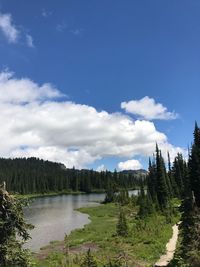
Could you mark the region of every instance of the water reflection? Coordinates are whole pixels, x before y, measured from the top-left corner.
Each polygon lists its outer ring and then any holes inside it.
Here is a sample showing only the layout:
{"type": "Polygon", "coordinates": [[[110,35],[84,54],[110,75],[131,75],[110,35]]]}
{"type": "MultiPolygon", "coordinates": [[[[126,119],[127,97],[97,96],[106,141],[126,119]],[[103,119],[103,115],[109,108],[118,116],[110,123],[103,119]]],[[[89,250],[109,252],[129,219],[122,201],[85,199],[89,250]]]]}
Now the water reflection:
{"type": "Polygon", "coordinates": [[[31,232],[32,239],[24,246],[29,248],[33,251],[37,251],[41,247],[47,245],[50,241],[55,240],[63,240],[65,233],[68,234],[74,229],[81,228],[90,221],[87,214],[83,214],[75,210],[76,209],[81,207],[99,205],[93,201],[102,201],[104,198],[104,194],[91,194],[87,195],[66,195],[49,197],[37,198],[34,202],[30,204],[29,208],[25,209],[25,217],[28,222],[32,223],[35,227],[31,232]]]}
{"type": "MultiPolygon", "coordinates": [[[[32,239],[24,246],[29,248],[33,251],[37,251],[41,247],[47,245],[50,241],[55,240],[63,240],[66,232],[67,235],[73,230],[78,228],[82,228],[86,224],[90,222],[88,215],[79,212],[75,210],[81,207],[92,206],[98,205],[97,201],[98,202],[103,201],[105,197],[105,194],[93,194],[68,195],[56,196],[37,198],[30,204],[29,208],[25,208],[25,217],[28,222],[32,223],[35,227],[31,232],[32,239]]],[[[137,194],[137,191],[130,191],[129,194],[137,194]]]]}

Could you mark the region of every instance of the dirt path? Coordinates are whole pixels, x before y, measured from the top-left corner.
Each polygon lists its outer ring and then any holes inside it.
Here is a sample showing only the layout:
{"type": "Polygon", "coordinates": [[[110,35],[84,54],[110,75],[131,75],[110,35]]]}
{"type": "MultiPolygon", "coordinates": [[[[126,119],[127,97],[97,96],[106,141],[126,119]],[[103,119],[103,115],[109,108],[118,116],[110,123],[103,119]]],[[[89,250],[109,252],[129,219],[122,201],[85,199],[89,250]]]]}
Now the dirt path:
{"type": "Polygon", "coordinates": [[[166,246],[166,254],[162,255],[159,260],[160,261],[156,262],[154,266],[157,267],[161,267],[168,266],[169,263],[173,258],[176,247],[176,245],[178,237],[178,231],[179,233],[178,227],[179,223],[177,224],[176,224],[172,227],[173,231],[173,233],[172,237],[169,241],[166,246]]]}

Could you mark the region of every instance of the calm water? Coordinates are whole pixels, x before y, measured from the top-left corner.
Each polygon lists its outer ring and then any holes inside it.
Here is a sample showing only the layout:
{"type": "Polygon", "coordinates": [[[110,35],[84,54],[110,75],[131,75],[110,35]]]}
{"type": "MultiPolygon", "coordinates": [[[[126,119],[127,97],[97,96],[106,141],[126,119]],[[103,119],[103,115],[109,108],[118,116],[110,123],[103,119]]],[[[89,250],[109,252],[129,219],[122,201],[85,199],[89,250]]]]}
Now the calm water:
{"type": "MultiPolygon", "coordinates": [[[[32,223],[35,227],[31,232],[32,239],[27,243],[25,247],[29,248],[33,251],[38,251],[40,247],[47,245],[50,241],[55,240],[63,240],[66,232],[67,235],[73,230],[78,228],[82,228],[86,224],[90,222],[88,214],[84,214],[74,210],[81,207],[100,205],[97,202],[104,200],[105,194],[93,194],[73,195],[68,195],[56,196],[37,198],[31,203],[29,207],[25,209],[25,217],[27,222],[32,223]]],[[[130,194],[137,194],[137,191],[131,191],[130,194]]]]}
{"type": "Polygon", "coordinates": [[[74,210],[81,207],[91,206],[95,206],[99,204],[93,201],[103,201],[105,194],[89,194],[87,195],[67,195],[36,198],[24,212],[25,217],[27,222],[32,223],[35,227],[31,232],[31,238],[25,246],[33,251],[37,251],[41,247],[47,245],[50,241],[55,240],[63,240],[66,232],[67,235],[73,230],[78,228],[82,228],[86,224],[90,222],[87,214],[84,214],[74,210]]]}

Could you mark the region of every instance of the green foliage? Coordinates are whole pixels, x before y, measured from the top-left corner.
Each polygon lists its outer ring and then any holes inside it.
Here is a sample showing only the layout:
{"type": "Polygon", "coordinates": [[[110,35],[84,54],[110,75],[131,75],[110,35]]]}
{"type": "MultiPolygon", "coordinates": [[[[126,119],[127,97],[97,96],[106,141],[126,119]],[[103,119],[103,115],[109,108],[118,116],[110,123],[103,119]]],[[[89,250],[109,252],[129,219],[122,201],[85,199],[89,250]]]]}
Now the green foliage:
{"type": "Polygon", "coordinates": [[[196,122],[195,126],[194,135],[194,142],[192,146],[191,152],[189,160],[189,172],[192,190],[193,190],[196,203],[197,206],[200,207],[200,129],[196,122]]]}
{"type": "Polygon", "coordinates": [[[116,229],[117,235],[124,237],[126,237],[128,234],[128,228],[125,214],[123,210],[121,208],[120,210],[118,220],[116,229]]]}
{"type": "Polygon", "coordinates": [[[173,178],[174,186],[174,192],[177,197],[181,197],[182,199],[184,192],[184,180],[187,174],[187,168],[186,163],[183,158],[182,154],[178,153],[174,160],[173,165],[173,167],[171,173],[173,178]]]}
{"type": "Polygon", "coordinates": [[[114,183],[110,183],[110,181],[107,186],[107,188],[105,194],[105,198],[103,202],[104,204],[114,202],[116,195],[115,196],[116,189],[114,183]]]}
{"type": "MultiPolygon", "coordinates": [[[[183,182],[182,189],[182,196],[183,198],[181,207],[182,215],[181,221],[182,221],[180,229],[181,229],[180,236],[181,241],[177,255],[174,261],[177,265],[173,266],[188,266],[195,267],[200,266],[200,210],[200,129],[196,122],[194,132],[194,140],[189,157],[188,166],[188,170],[182,163],[181,166],[185,167],[178,171],[179,177],[179,184],[183,182]],[[180,173],[184,171],[183,180],[180,173]]],[[[181,159],[178,160],[181,161],[181,159]]]]}
{"type": "Polygon", "coordinates": [[[116,194],[115,201],[121,205],[126,205],[128,204],[130,200],[128,190],[126,189],[122,189],[122,191],[121,189],[117,195],[116,194]]]}
{"type": "Polygon", "coordinates": [[[162,157],[161,151],[159,150],[157,144],[156,146],[156,183],[157,185],[156,190],[158,202],[160,209],[163,210],[168,207],[169,195],[166,179],[166,171],[163,158],[162,157]]]}
{"type": "MultiPolygon", "coordinates": [[[[147,177],[147,184],[149,196],[150,196],[149,199],[151,199],[157,209],[157,210],[161,210],[163,211],[167,208],[168,208],[170,198],[173,196],[173,190],[171,180],[171,176],[169,177],[165,167],[164,159],[163,158],[161,152],[158,147],[158,145],[156,145],[156,153],[155,157],[153,161],[149,160],[149,173],[147,177]]],[[[170,170],[170,176],[171,174],[171,167],[169,162],[169,166],[170,170]]]]}
{"type": "Polygon", "coordinates": [[[25,267],[30,266],[30,256],[28,250],[22,248],[23,243],[29,239],[28,229],[32,229],[32,226],[24,221],[23,214],[23,208],[27,203],[23,200],[17,199],[9,195],[8,192],[3,189],[0,189],[0,249],[0,265],[6,267],[25,267]],[[16,238],[17,235],[20,238],[16,238]]]}
{"type": "Polygon", "coordinates": [[[0,183],[2,176],[6,182],[8,191],[18,194],[36,194],[38,193],[42,194],[52,192],[73,191],[75,192],[80,191],[88,193],[98,190],[103,191],[111,186],[115,188],[133,188],[138,185],[138,178],[134,173],[118,172],[113,172],[105,171],[99,172],[92,170],[78,170],[74,168],[68,169],[62,164],[42,160],[35,158],[6,159],[0,158],[0,183]]]}
{"type": "MultiPolygon", "coordinates": [[[[160,254],[164,253],[166,244],[172,235],[172,225],[181,219],[172,214],[172,222],[167,224],[165,216],[162,213],[156,212],[144,219],[138,218],[137,214],[138,208],[137,206],[127,205],[123,206],[123,211],[126,215],[126,222],[129,230],[127,236],[123,237],[116,235],[116,228],[112,226],[116,226],[119,218],[119,206],[113,203],[106,204],[95,207],[80,208],[79,211],[89,214],[91,221],[91,223],[85,226],[84,229],[78,229],[72,232],[68,237],[68,241],[72,250],[76,247],[79,251],[84,250],[88,243],[92,245],[97,251],[93,252],[94,257],[97,262],[98,267],[107,266],[105,267],[114,266],[112,267],[132,266],[137,265],[138,262],[142,261],[142,266],[151,266],[159,258],[160,254]]],[[[81,262],[79,257],[76,261],[72,258],[70,261],[71,267],[80,267],[81,262]]],[[[44,261],[38,266],[43,267],[47,267],[52,266],[44,261]]],[[[70,252],[71,257],[74,255],[70,252]]],[[[176,205],[178,204],[176,199],[176,205]]]]}
{"type": "Polygon", "coordinates": [[[88,249],[87,253],[84,258],[82,264],[81,262],[81,267],[97,267],[97,264],[94,258],[91,253],[90,249],[88,249]]]}
{"type": "Polygon", "coordinates": [[[106,267],[121,267],[122,266],[121,263],[120,263],[116,261],[108,261],[110,262],[103,266],[106,267]]]}
{"type": "Polygon", "coordinates": [[[130,262],[131,264],[134,262],[131,262],[128,256],[125,252],[120,252],[122,253],[118,253],[120,254],[118,255],[113,259],[109,261],[106,265],[103,266],[105,267],[126,267],[130,266],[130,262]]]}
{"type": "Polygon", "coordinates": [[[138,201],[137,202],[139,206],[138,216],[141,218],[144,218],[150,215],[154,212],[154,209],[151,197],[149,193],[149,189],[147,189],[146,195],[144,190],[144,186],[142,183],[140,187],[140,192],[138,197],[138,201]]]}

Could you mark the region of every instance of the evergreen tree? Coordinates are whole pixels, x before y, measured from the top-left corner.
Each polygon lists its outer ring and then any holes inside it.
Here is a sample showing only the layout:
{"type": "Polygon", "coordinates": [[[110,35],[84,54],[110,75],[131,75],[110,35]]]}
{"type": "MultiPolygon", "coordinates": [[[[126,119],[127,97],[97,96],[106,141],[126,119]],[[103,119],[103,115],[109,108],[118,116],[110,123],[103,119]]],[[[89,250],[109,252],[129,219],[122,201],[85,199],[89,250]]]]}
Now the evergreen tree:
{"type": "Polygon", "coordinates": [[[140,195],[138,197],[138,201],[139,207],[138,216],[142,219],[143,219],[153,213],[153,205],[151,197],[147,188],[147,193],[145,194],[144,188],[143,184],[141,184],[140,191],[140,195]]]}
{"type": "Polygon", "coordinates": [[[181,222],[182,220],[181,227],[181,240],[182,240],[180,248],[180,255],[185,263],[189,266],[195,267],[200,266],[200,252],[199,254],[200,246],[200,210],[199,206],[200,196],[199,198],[200,190],[200,184],[199,186],[200,178],[199,174],[200,168],[200,150],[199,152],[200,146],[200,130],[195,122],[194,139],[194,143],[192,146],[191,152],[189,156],[188,167],[185,174],[183,178],[183,199],[181,207],[182,215],[181,222]]]}
{"type": "Polygon", "coordinates": [[[109,182],[109,183],[106,190],[105,195],[104,203],[109,203],[114,202],[115,198],[115,192],[114,185],[109,182]]]}
{"type": "Polygon", "coordinates": [[[119,215],[117,225],[117,235],[125,237],[128,235],[128,228],[126,219],[124,211],[121,209],[119,213],[119,215]]]}
{"type": "Polygon", "coordinates": [[[0,182],[5,179],[8,191],[15,193],[25,194],[54,192],[65,191],[81,191],[89,193],[93,190],[105,190],[112,185],[113,190],[116,191],[116,188],[132,188],[133,185],[138,185],[138,179],[134,173],[119,172],[115,171],[114,173],[108,171],[99,173],[99,172],[92,170],[85,170],[87,169],[78,170],[74,168],[68,170],[63,164],[46,161],[35,158],[6,159],[0,158],[0,182]]]}
{"type": "Polygon", "coordinates": [[[164,160],[160,151],[157,144],[156,145],[156,154],[153,161],[149,160],[149,172],[147,176],[147,181],[148,195],[149,199],[153,202],[155,207],[160,210],[164,211],[169,205],[169,201],[170,197],[172,197],[173,193],[171,181],[167,173],[165,166],[164,160]]]}
{"type": "Polygon", "coordinates": [[[198,123],[195,123],[194,138],[194,144],[193,142],[190,158],[190,165],[189,167],[190,177],[193,193],[194,191],[195,200],[198,207],[200,207],[200,129],[197,124],[198,123]]]}
{"type": "Polygon", "coordinates": [[[171,164],[170,155],[168,151],[168,176],[170,181],[171,187],[171,196],[175,197],[179,197],[179,192],[178,187],[175,181],[172,169],[171,166],[171,164]]]}
{"type": "Polygon", "coordinates": [[[24,221],[23,214],[23,210],[24,202],[9,195],[5,188],[5,182],[4,185],[0,190],[0,266],[7,267],[25,267],[29,266],[29,255],[28,250],[23,249],[22,246],[25,241],[29,239],[29,235],[27,231],[33,227],[24,221]],[[20,239],[16,237],[17,235],[20,239]]]}
{"type": "Polygon", "coordinates": [[[150,195],[153,201],[156,202],[157,200],[157,194],[156,189],[157,189],[156,172],[156,165],[154,161],[152,164],[151,159],[149,159],[149,172],[147,176],[147,185],[149,192],[150,195]]]}
{"type": "Polygon", "coordinates": [[[174,161],[172,169],[172,175],[175,183],[177,187],[176,188],[176,196],[181,198],[182,196],[183,198],[184,188],[184,180],[186,173],[186,163],[183,158],[182,154],[178,153],[174,160],[174,161]]]}
{"type": "Polygon", "coordinates": [[[156,145],[156,177],[157,189],[156,187],[157,196],[159,207],[163,210],[167,207],[169,198],[169,194],[166,181],[166,170],[164,165],[164,161],[162,157],[161,151],[158,149],[158,145],[156,145]]]}
{"type": "Polygon", "coordinates": [[[124,189],[120,190],[120,191],[116,197],[116,201],[121,205],[125,205],[129,203],[129,196],[128,191],[127,189],[124,189]]]}

